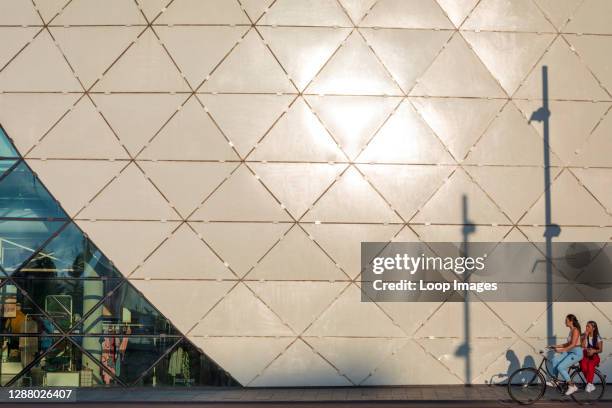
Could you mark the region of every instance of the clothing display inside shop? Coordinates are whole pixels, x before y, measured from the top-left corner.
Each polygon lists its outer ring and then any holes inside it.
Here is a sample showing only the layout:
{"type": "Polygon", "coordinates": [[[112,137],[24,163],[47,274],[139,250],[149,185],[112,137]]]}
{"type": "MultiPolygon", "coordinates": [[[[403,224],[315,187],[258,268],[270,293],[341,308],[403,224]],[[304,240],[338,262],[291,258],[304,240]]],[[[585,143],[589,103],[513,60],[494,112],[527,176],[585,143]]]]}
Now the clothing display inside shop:
{"type": "Polygon", "coordinates": [[[190,360],[189,355],[183,348],[179,346],[171,353],[169,362],[168,373],[171,378],[172,376],[173,384],[181,383],[186,385],[190,385],[193,380],[191,379],[190,374],[190,360]]]}
{"type": "MultiPolygon", "coordinates": [[[[22,284],[29,289],[31,297],[24,296],[15,285],[4,285],[0,290],[0,298],[2,306],[3,360],[0,368],[1,382],[4,386],[16,377],[21,377],[15,384],[22,386],[46,385],[69,386],[116,385],[118,381],[129,382],[135,381],[175,344],[180,340],[171,324],[145,301],[141,300],[131,286],[108,283],[45,280],[42,284],[35,284],[29,279],[22,284]],[[74,295],[61,294],[39,295],[37,288],[56,289],[59,285],[74,289],[74,295]],[[104,298],[99,295],[104,289],[104,284],[115,289],[104,298]],[[44,305],[43,311],[34,306],[31,298],[44,305]],[[73,334],[70,339],[62,340],[65,332],[73,334]],[[26,374],[21,372],[31,365],[35,366],[26,374]],[[169,336],[162,339],[155,337],[161,334],[169,336]],[[90,297],[79,294],[79,289],[90,297]]],[[[178,377],[180,383],[187,377],[183,375],[178,377]]],[[[155,376],[161,375],[160,371],[153,369],[155,376]]],[[[186,372],[183,366],[179,372],[186,372]]]]}
{"type": "Polygon", "coordinates": [[[71,295],[47,295],[40,298],[45,306],[43,310],[34,306],[30,298],[23,295],[15,285],[6,284],[0,288],[0,298],[2,306],[2,360],[0,364],[0,384],[6,385],[17,377],[21,377],[14,383],[19,386],[79,386],[80,382],[82,364],[79,358],[80,353],[72,342],[62,339],[62,327],[69,327],[73,319],[73,299],[71,295]]]}
{"type": "MultiPolygon", "coordinates": [[[[102,350],[101,359],[102,365],[110,372],[102,370],[102,375],[105,384],[109,384],[112,382],[112,378],[109,374],[109,372],[119,377],[120,374],[122,361],[123,360],[129,339],[126,337],[121,338],[112,336],[114,337],[102,337],[102,350]]],[[[107,332],[109,336],[113,335],[115,332],[112,326],[107,326],[107,332]]]]}

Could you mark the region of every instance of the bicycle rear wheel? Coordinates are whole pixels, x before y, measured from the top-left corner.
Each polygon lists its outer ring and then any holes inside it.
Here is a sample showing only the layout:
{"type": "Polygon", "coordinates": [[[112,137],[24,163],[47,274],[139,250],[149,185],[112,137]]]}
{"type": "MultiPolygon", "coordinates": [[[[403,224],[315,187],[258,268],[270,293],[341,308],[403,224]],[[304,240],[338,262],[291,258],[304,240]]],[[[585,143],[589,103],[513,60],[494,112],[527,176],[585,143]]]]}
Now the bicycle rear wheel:
{"type": "Polygon", "coordinates": [[[595,389],[590,392],[586,392],[586,379],[584,373],[580,370],[575,370],[571,376],[571,381],[578,387],[578,391],[572,394],[573,399],[580,404],[586,405],[595,403],[601,399],[605,390],[605,378],[597,369],[593,381],[595,389]]]}
{"type": "Polygon", "coordinates": [[[509,378],[507,386],[509,395],[514,401],[524,405],[532,404],[543,397],[546,387],[545,379],[541,372],[534,368],[523,368],[514,372],[509,378]]]}

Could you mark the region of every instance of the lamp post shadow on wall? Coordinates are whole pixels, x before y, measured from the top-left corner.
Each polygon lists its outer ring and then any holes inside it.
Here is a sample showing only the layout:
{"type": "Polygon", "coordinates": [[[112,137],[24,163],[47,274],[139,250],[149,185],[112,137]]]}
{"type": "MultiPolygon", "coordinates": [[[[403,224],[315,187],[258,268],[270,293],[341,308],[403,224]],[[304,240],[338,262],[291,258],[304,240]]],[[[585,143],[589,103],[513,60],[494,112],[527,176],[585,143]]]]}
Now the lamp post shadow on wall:
{"type": "MultiPolygon", "coordinates": [[[[543,158],[545,209],[545,229],[544,233],[545,243],[546,293],[546,324],[547,344],[551,345],[556,343],[554,336],[553,297],[552,282],[552,243],[554,238],[559,236],[561,232],[560,226],[552,222],[551,172],[550,168],[551,164],[550,155],[550,119],[548,66],[542,66],[542,106],[532,113],[528,123],[533,121],[541,122],[543,126],[543,158]]],[[[455,355],[465,357],[465,380],[467,385],[471,385],[471,363],[469,295],[467,291],[464,295],[464,343],[457,349],[455,355]]],[[[469,250],[469,235],[476,233],[476,227],[470,220],[468,214],[468,202],[467,195],[462,196],[462,208],[463,220],[462,235],[463,239],[461,251],[461,256],[468,256],[469,250]]],[[[465,280],[469,283],[469,274],[465,280]]]]}
{"type": "MultiPolygon", "coordinates": [[[[465,380],[467,386],[471,385],[472,380],[471,353],[470,336],[471,338],[470,327],[470,319],[469,296],[468,290],[464,294],[463,307],[464,317],[463,321],[464,325],[464,343],[457,348],[455,355],[465,358],[465,380]]],[[[469,253],[469,235],[476,233],[476,226],[470,220],[468,216],[468,199],[466,195],[462,195],[462,216],[463,220],[462,233],[462,245],[460,249],[460,255],[463,257],[467,257],[469,253]]],[[[465,283],[469,282],[470,277],[468,273],[465,278],[465,283]]]]}
{"type": "Polygon", "coordinates": [[[551,114],[549,106],[549,93],[548,66],[542,66],[542,106],[532,113],[528,123],[534,121],[541,122],[543,126],[543,150],[544,172],[545,204],[545,229],[544,233],[545,243],[545,254],[546,258],[545,262],[546,274],[546,298],[547,306],[546,319],[547,345],[555,344],[555,339],[553,339],[554,331],[552,276],[552,246],[553,238],[558,237],[561,232],[560,226],[552,222],[552,200],[550,186],[551,186],[550,157],[550,118],[551,114]]]}

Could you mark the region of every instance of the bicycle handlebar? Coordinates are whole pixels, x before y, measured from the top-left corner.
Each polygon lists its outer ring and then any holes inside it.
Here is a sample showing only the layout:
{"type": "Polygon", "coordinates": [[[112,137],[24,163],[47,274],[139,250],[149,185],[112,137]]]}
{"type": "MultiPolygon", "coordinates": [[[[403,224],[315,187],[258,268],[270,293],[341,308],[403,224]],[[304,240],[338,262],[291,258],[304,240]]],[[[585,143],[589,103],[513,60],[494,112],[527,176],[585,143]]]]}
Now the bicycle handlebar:
{"type": "Polygon", "coordinates": [[[552,350],[553,348],[549,346],[543,350],[539,350],[539,354],[545,359],[548,359],[548,351],[552,350]]]}

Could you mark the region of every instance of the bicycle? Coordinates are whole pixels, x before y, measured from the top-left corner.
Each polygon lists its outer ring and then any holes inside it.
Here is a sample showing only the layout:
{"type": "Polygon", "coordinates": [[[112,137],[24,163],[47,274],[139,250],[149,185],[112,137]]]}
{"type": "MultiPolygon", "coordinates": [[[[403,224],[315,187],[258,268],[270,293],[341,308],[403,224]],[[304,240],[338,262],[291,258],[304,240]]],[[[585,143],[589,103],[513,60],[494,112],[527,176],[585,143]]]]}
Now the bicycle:
{"type": "MultiPolygon", "coordinates": [[[[523,405],[529,405],[534,403],[541,399],[544,395],[548,384],[552,384],[563,396],[567,388],[566,382],[558,379],[552,375],[548,368],[548,364],[549,360],[544,351],[538,352],[543,358],[538,368],[529,367],[519,369],[510,375],[507,386],[511,399],[523,405]]],[[[595,377],[593,383],[596,388],[591,393],[586,392],[585,388],[587,383],[585,377],[578,364],[571,366],[569,372],[571,381],[578,387],[578,391],[571,394],[571,398],[579,404],[593,404],[600,400],[604,395],[606,383],[606,376],[602,374],[599,370],[595,370],[595,377]]]]}

